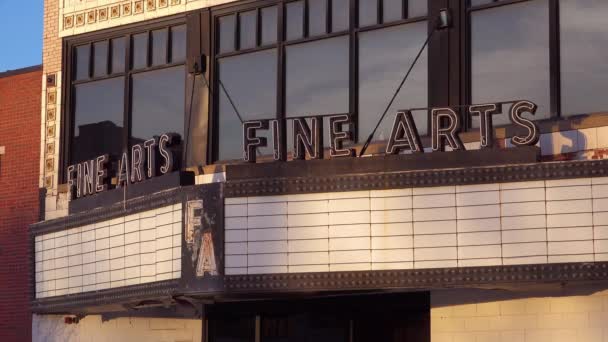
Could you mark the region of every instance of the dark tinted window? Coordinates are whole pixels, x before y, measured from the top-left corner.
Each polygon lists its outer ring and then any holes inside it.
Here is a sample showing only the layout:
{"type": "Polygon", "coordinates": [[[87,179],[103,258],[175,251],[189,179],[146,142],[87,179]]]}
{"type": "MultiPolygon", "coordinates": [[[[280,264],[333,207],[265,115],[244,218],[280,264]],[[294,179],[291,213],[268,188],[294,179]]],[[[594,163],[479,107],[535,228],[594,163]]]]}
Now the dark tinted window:
{"type": "Polygon", "coordinates": [[[348,57],[349,41],[347,36],[344,36],[291,46],[286,49],[286,116],[305,116],[348,112],[349,94],[349,76],[348,57]]]}
{"type": "Polygon", "coordinates": [[[256,337],[255,336],[255,317],[251,316],[247,316],[245,317],[223,317],[215,319],[209,319],[209,336],[211,342],[255,342],[256,337]]]}
{"type": "Polygon", "coordinates": [[[186,25],[171,27],[171,63],[177,63],[185,61],[186,55],[186,25]]]}
{"type": "Polygon", "coordinates": [[[83,45],[75,48],[74,64],[75,68],[75,80],[79,80],[88,79],[89,77],[90,53],[90,45],[83,45]]]}
{"type": "Polygon", "coordinates": [[[394,21],[402,19],[403,9],[403,0],[383,0],[383,21],[386,22],[394,21]]]}
{"type": "Polygon", "coordinates": [[[132,126],[131,131],[132,143],[139,143],[154,136],[159,136],[164,133],[177,133],[183,138],[184,123],[185,81],[185,70],[184,65],[170,68],[139,73],[132,76],[132,112],[131,116],[132,126]]]}
{"type": "Polygon", "coordinates": [[[359,26],[362,27],[377,24],[378,14],[378,0],[359,0],[359,26]]]}
{"type": "Polygon", "coordinates": [[[93,74],[94,77],[98,77],[105,76],[107,73],[108,67],[107,69],[108,63],[108,55],[109,51],[108,49],[109,45],[108,41],[100,41],[102,42],[97,42],[93,44],[94,55],[93,74]]]}
{"type": "Polygon", "coordinates": [[[219,33],[220,31],[219,52],[221,53],[230,52],[235,49],[235,37],[236,23],[234,14],[229,16],[219,17],[219,33]]]}
{"type": "MultiPolygon", "coordinates": [[[[389,101],[415,57],[427,36],[427,21],[414,23],[361,33],[359,40],[359,125],[360,140],[365,141],[377,123],[389,101]]],[[[428,107],[428,57],[425,49],[419,60],[375,134],[374,140],[387,140],[389,136],[396,110],[403,109],[428,107]]],[[[413,113],[420,134],[427,134],[427,111],[417,111],[413,113]]]]}
{"type": "Polygon", "coordinates": [[[256,37],[257,11],[250,11],[248,12],[240,13],[239,16],[240,25],[239,27],[240,33],[240,37],[239,41],[240,45],[240,49],[245,49],[252,48],[256,46],[256,37]]]}
{"type": "Polygon", "coordinates": [[[426,16],[428,11],[428,0],[408,0],[408,17],[411,17],[426,16]]]}
{"type": "Polygon", "coordinates": [[[286,37],[288,40],[302,38],[304,34],[303,30],[304,18],[304,1],[295,1],[297,2],[286,3],[286,37]]]}
{"type": "Polygon", "coordinates": [[[124,93],[124,77],[119,77],[111,79],[87,83],[74,86],[74,132],[71,145],[72,149],[72,163],[91,159],[106,153],[117,155],[122,152],[123,133],[124,93]]]}
{"type": "Polygon", "coordinates": [[[470,5],[471,7],[483,5],[493,3],[491,2],[495,2],[495,0],[470,0],[470,5]]]}
{"type": "MultiPolygon", "coordinates": [[[[495,101],[526,99],[539,105],[534,119],[549,118],[550,112],[549,21],[548,0],[533,0],[524,2],[475,11],[471,15],[471,87],[472,103],[485,103],[495,101]]],[[[494,125],[504,125],[510,122],[504,108],[503,114],[494,117],[494,125]]],[[[473,121],[474,126],[478,127],[478,119],[473,121]]]]}
{"type": "Polygon", "coordinates": [[[337,32],[349,29],[349,22],[350,22],[349,18],[350,4],[349,0],[332,0],[332,32],[337,32]]]}
{"type": "Polygon", "coordinates": [[[277,8],[276,6],[261,8],[262,23],[261,28],[261,45],[271,44],[275,43],[277,39],[277,8]]]}
{"type": "Polygon", "coordinates": [[[267,342],[348,342],[350,335],[350,320],[333,315],[316,312],[314,313],[296,313],[283,316],[266,316],[262,317],[260,330],[261,340],[267,342]]]}
{"type": "Polygon", "coordinates": [[[561,60],[561,108],[563,116],[582,114],[604,111],[608,108],[608,98],[604,94],[608,86],[608,30],[606,16],[608,12],[608,1],[602,0],[589,0],[563,1],[559,2],[561,46],[560,56],[561,60]]]}
{"type": "MultiPolygon", "coordinates": [[[[242,143],[241,139],[242,133],[241,121],[238,114],[246,121],[254,119],[271,119],[276,117],[276,84],[277,54],[275,49],[271,49],[238,56],[223,58],[219,60],[219,78],[226,89],[219,88],[219,159],[224,160],[242,158],[242,143]],[[234,110],[227,96],[226,90],[233,101],[238,113],[234,110]]],[[[269,154],[270,149],[264,149],[262,154],[269,154]]]]}
{"type": "Polygon", "coordinates": [[[111,41],[112,47],[112,61],[111,72],[116,73],[125,72],[125,60],[126,56],[125,45],[125,38],[116,38],[111,41]]]}
{"type": "Polygon", "coordinates": [[[119,156],[129,139],[129,130],[132,134],[131,143],[137,143],[166,132],[179,133],[183,138],[184,126],[185,86],[185,65],[161,68],[170,61],[166,57],[171,56],[174,63],[184,62],[186,52],[186,25],[158,28],[149,31],[112,37],[72,48],[74,73],[69,89],[71,118],[69,122],[72,130],[70,152],[66,162],[74,163],[94,158],[107,153],[114,157],[119,156]],[[126,64],[127,44],[131,44],[131,60],[126,64]],[[148,61],[157,68],[153,71],[144,71],[148,66],[148,61]],[[93,73],[94,79],[88,77],[89,70],[93,73]],[[151,39],[151,46],[147,38],[151,39]]]}
{"type": "Polygon", "coordinates": [[[167,63],[168,34],[167,28],[160,30],[152,31],[152,65],[155,66],[162,65],[167,63]]]}
{"type": "Polygon", "coordinates": [[[143,33],[141,34],[137,34],[132,37],[132,49],[131,53],[132,57],[132,69],[138,69],[147,67],[148,49],[148,33],[143,33]]]}
{"type": "Polygon", "coordinates": [[[327,33],[327,0],[309,0],[308,4],[309,14],[308,12],[309,25],[309,35],[312,36],[319,35],[327,33]]]}

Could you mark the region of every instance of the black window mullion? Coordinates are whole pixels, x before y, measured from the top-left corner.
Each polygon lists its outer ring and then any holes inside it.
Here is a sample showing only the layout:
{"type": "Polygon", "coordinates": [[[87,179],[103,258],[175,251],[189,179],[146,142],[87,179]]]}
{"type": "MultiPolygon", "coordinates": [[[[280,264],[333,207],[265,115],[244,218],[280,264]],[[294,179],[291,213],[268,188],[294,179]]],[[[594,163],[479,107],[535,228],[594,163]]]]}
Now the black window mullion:
{"type": "Polygon", "coordinates": [[[262,12],[260,8],[256,8],[256,27],[255,46],[259,48],[262,44],[262,12]]]}
{"type": "Polygon", "coordinates": [[[111,72],[111,68],[112,48],[112,41],[113,40],[109,39],[107,41],[108,48],[106,50],[106,55],[105,76],[109,75],[111,72]]]}
{"type": "Polygon", "coordinates": [[[93,68],[94,70],[94,56],[95,54],[94,45],[92,42],[88,44],[89,46],[89,63],[87,71],[88,72],[87,76],[89,76],[86,78],[93,78],[94,73],[93,68]]]}
{"type": "Polygon", "coordinates": [[[357,127],[359,122],[358,95],[358,42],[356,29],[358,16],[358,0],[350,0],[349,13],[350,20],[349,21],[349,70],[350,74],[349,85],[349,113],[352,115],[354,124],[350,127],[352,136],[354,142],[359,142],[358,131],[357,127]]]}
{"type": "Polygon", "coordinates": [[[165,64],[172,64],[172,32],[171,27],[167,27],[166,30],[167,34],[166,55],[165,64]]]}
{"type": "Polygon", "coordinates": [[[303,37],[305,38],[309,37],[309,4],[308,0],[304,0],[303,19],[303,37]]]}
{"type": "MultiPolygon", "coordinates": [[[[285,88],[286,84],[285,69],[285,42],[286,38],[285,21],[285,2],[280,2],[276,5],[278,6],[277,21],[278,28],[277,53],[277,99],[276,104],[277,108],[276,112],[276,116],[281,127],[281,132],[285,132],[280,137],[279,145],[285,149],[287,146],[287,124],[285,119],[286,117],[285,110],[286,112],[286,101],[285,97],[286,95],[285,88]]],[[[280,157],[286,159],[286,151],[283,151],[283,153],[280,157]]]]}
{"type": "Polygon", "coordinates": [[[402,0],[402,16],[401,14],[402,19],[405,19],[409,18],[408,9],[409,4],[409,0],[402,0]]]}
{"type": "Polygon", "coordinates": [[[234,40],[234,51],[236,51],[240,50],[240,32],[241,28],[240,21],[240,17],[241,13],[240,12],[235,14],[235,24],[234,35],[235,33],[234,40]]]}
{"type": "MultiPolygon", "coordinates": [[[[131,60],[132,48],[131,40],[133,35],[126,35],[126,41],[129,42],[125,47],[126,48],[125,55],[126,65],[124,85],[124,101],[123,124],[124,128],[123,131],[123,151],[128,151],[129,147],[129,143],[131,132],[131,122],[130,118],[131,102],[131,97],[130,99],[131,91],[131,64],[128,62],[131,60]]],[[[150,34],[148,34],[149,43],[148,46],[148,51],[150,51],[150,34]]],[[[149,63],[149,57],[150,53],[148,53],[148,65],[149,63]]]]}
{"type": "Polygon", "coordinates": [[[326,6],[326,25],[325,34],[329,34],[333,32],[332,27],[333,6],[333,0],[325,0],[327,1],[326,6]]]}
{"type": "MultiPolygon", "coordinates": [[[[471,91],[472,87],[471,60],[471,12],[467,10],[470,6],[470,0],[467,0],[461,8],[459,12],[462,29],[460,35],[460,39],[462,47],[461,50],[461,60],[463,64],[462,66],[460,75],[461,79],[461,104],[470,104],[472,98],[471,91]]],[[[467,114],[465,122],[465,129],[468,130],[472,127],[472,118],[467,114]]]]}
{"type": "Polygon", "coordinates": [[[146,63],[146,68],[149,68],[152,64],[153,44],[152,33],[151,31],[147,31],[147,44],[146,63]]]}
{"type": "Polygon", "coordinates": [[[559,117],[561,114],[561,78],[560,71],[561,73],[560,60],[560,41],[559,18],[559,0],[549,0],[549,23],[550,27],[549,30],[550,38],[549,36],[550,54],[550,107],[551,117],[559,117]]]}
{"type": "Polygon", "coordinates": [[[378,24],[382,24],[384,23],[383,8],[384,7],[383,0],[376,0],[377,2],[377,22],[378,24]]]}

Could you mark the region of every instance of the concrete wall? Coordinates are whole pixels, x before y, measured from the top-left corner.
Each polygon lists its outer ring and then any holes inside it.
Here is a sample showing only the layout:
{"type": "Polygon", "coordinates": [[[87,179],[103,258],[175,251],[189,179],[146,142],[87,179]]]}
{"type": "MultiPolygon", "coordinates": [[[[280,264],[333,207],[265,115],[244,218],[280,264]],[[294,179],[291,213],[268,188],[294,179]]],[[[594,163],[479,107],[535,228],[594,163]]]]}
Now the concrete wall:
{"type": "Polygon", "coordinates": [[[477,290],[452,290],[432,293],[431,328],[432,342],[608,342],[608,291],[593,291],[583,294],[570,293],[564,294],[547,293],[523,294],[477,290]]]}
{"type": "Polygon", "coordinates": [[[64,316],[54,315],[41,316],[35,314],[32,322],[33,342],[134,342],[138,341],[155,342],[201,342],[202,320],[190,320],[151,318],[120,318],[103,322],[100,316],[87,316],[77,324],[64,324],[64,316]]]}

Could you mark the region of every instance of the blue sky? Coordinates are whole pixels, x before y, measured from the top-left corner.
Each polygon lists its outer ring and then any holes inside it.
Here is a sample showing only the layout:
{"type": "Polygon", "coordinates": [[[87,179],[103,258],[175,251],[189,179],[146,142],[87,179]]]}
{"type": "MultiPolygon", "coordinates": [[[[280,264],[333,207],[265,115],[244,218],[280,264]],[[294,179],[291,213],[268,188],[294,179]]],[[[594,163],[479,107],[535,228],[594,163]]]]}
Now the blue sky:
{"type": "Polygon", "coordinates": [[[15,69],[41,64],[42,58],[43,0],[0,0],[0,72],[15,69]]]}

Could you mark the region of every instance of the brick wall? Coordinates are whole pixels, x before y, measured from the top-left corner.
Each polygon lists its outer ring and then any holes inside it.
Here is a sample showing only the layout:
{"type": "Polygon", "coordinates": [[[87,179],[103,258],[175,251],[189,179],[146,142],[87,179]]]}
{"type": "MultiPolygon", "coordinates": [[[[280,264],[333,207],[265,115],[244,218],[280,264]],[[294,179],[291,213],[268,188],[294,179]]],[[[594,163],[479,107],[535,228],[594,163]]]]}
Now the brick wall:
{"type": "Polygon", "coordinates": [[[41,73],[40,68],[22,73],[0,76],[0,151],[4,146],[4,154],[0,155],[0,341],[26,341],[30,339],[29,286],[29,264],[28,225],[37,221],[39,214],[38,170],[39,154],[39,139],[41,73]]]}
{"type": "Polygon", "coordinates": [[[473,290],[468,291],[463,289],[432,293],[431,328],[432,342],[588,342],[608,342],[608,291],[599,291],[577,287],[576,291],[562,289],[540,293],[526,293],[473,290]]]}
{"type": "Polygon", "coordinates": [[[61,68],[61,53],[62,49],[61,44],[61,39],[59,36],[59,0],[44,0],[44,23],[43,46],[43,57],[44,73],[58,72],[61,68]]]}

